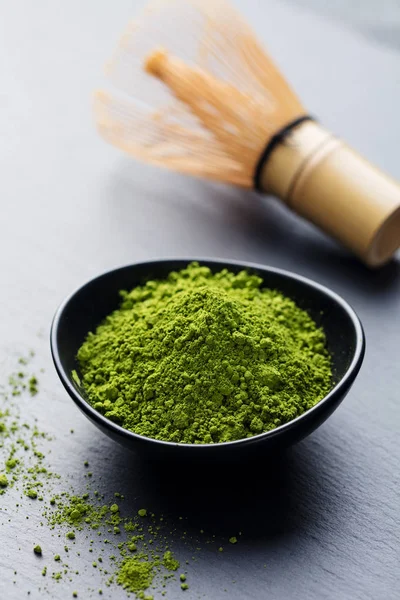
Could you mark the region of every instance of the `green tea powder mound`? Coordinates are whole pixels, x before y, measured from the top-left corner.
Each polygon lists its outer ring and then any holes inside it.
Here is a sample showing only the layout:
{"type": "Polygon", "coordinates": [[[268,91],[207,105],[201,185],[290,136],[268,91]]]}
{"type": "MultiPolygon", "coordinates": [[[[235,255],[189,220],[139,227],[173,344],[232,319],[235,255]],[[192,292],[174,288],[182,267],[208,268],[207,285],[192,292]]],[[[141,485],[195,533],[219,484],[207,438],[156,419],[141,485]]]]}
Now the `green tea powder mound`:
{"type": "Polygon", "coordinates": [[[324,333],[306,312],[278,291],[261,288],[262,279],[245,271],[235,274],[225,269],[213,275],[209,268],[193,263],[180,272],[171,272],[165,281],[151,281],[128,292],[123,290],[120,308],[107,317],[94,333],[89,333],[77,356],[84,388],[91,404],[109,419],[129,430],[148,437],[182,443],[211,443],[232,441],[268,431],[293,419],[316,404],[331,388],[331,364],[324,333]]]}

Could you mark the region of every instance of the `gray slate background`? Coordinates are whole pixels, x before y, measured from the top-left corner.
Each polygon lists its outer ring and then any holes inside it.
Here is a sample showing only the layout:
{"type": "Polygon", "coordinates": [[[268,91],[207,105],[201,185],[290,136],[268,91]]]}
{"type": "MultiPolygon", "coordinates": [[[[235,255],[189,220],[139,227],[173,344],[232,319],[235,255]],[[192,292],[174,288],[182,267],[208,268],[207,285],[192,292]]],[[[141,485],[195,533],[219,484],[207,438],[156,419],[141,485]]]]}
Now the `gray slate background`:
{"type": "MultiPolygon", "coordinates": [[[[39,397],[24,406],[29,419],[38,417],[41,428],[53,432],[58,440],[52,451],[52,464],[67,482],[84,491],[82,460],[89,459],[100,492],[125,491],[133,512],[142,506],[167,512],[172,520],[184,513],[195,530],[201,526],[224,537],[242,529],[242,542],[220,557],[207,550],[191,569],[191,589],[184,598],[310,600],[394,600],[399,598],[399,472],[400,462],[399,343],[400,265],[398,260],[377,272],[370,272],[324,236],[290,214],[273,200],[138,165],[101,141],[93,128],[90,101],[92,90],[98,85],[102,66],[139,2],[52,1],[4,0],[0,5],[0,194],[2,229],[0,237],[0,332],[2,377],[9,373],[15,357],[32,347],[37,351],[36,366],[45,368],[39,397]],[[189,471],[184,482],[155,472],[104,437],[80,415],[62,389],[52,367],[47,341],[51,318],[57,305],[72,289],[103,270],[142,259],[171,255],[209,255],[259,262],[294,270],[333,288],[353,305],[365,325],[368,346],[364,366],[347,400],[322,428],[274,464],[253,465],[244,477],[240,472],[211,475],[200,485],[189,471]]],[[[376,32],[374,14],[366,25],[337,13],[332,21],[290,2],[243,0],[236,2],[257,30],[314,115],[400,180],[398,144],[400,133],[400,62],[397,39],[389,43],[376,32]]],[[[31,549],[40,531],[41,544],[55,553],[58,547],[47,531],[39,529],[40,511],[34,508],[29,520],[15,510],[13,494],[0,497],[0,599],[41,598],[42,579],[31,549]]],[[[77,584],[49,582],[44,596],[64,600],[78,587],[82,599],[101,584],[90,562],[70,558],[71,567],[78,560],[82,578],[77,584]]],[[[125,598],[124,591],[106,591],[104,598],[125,598]]],[[[393,18],[393,31],[398,31],[398,10],[393,18]]]]}
{"type": "Polygon", "coordinates": [[[317,13],[336,20],[350,27],[358,30],[366,36],[371,38],[387,46],[400,50],[400,5],[399,0],[290,0],[295,4],[299,6],[303,6],[317,13]]]}

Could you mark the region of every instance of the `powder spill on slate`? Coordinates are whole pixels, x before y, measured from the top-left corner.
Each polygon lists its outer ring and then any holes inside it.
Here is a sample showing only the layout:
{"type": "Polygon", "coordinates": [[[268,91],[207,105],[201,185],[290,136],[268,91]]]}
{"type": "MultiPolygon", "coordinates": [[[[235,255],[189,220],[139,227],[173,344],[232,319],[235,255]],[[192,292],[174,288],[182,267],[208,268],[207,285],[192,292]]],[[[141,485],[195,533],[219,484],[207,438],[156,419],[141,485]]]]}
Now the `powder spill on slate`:
{"type": "MultiPolygon", "coordinates": [[[[36,555],[39,592],[51,593],[46,581],[51,580],[59,584],[66,582],[75,586],[73,597],[98,597],[110,586],[119,585],[139,600],[152,600],[156,591],[165,597],[167,593],[167,585],[170,580],[173,599],[191,587],[190,572],[179,573],[180,565],[170,546],[172,533],[178,533],[174,525],[161,515],[156,515],[143,506],[132,516],[123,508],[127,501],[117,490],[109,501],[95,489],[95,478],[89,477],[88,462],[82,461],[82,477],[87,480],[87,493],[75,495],[72,485],[66,488],[59,475],[51,470],[48,463],[53,437],[23,419],[23,401],[35,402],[40,396],[39,378],[29,372],[33,356],[19,359],[18,371],[0,389],[0,493],[3,499],[0,514],[7,515],[7,493],[13,489],[21,495],[15,509],[26,514],[27,518],[36,511],[42,514],[42,520],[36,528],[31,546],[22,550],[36,555]],[[82,580],[80,572],[69,566],[70,557],[75,557],[98,572],[102,578],[104,587],[100,589],[87,588],[87,578],[82,580]],[[42,543],[40,526],[54,532],[51,545],[42,543]]],[[[189,553],[184,562],[188,566],[196,557],[196,541],[185,533],[183,537],[189,553]]],[[[203,540],[218,552],[216,540],[203,540]]],[[[19,576],[15,573],[15,585],[19,576]]]]}

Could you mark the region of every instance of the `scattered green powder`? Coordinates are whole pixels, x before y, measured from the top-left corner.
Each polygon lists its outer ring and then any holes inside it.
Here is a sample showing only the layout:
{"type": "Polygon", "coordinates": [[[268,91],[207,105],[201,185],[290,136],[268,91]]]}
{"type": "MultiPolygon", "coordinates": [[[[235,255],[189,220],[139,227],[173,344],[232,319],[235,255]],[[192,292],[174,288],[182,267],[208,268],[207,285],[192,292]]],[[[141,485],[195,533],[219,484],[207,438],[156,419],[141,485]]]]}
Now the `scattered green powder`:
{"type": "Polygon", "coordinates": [[[121,292],[122,300],[120,308],[107,317],[94,333],[89,333],[77,356],[85,389],[93,407],[111,420],[134,432],[148,437],[176,442],[195,443],[224,442],[253,436],[270,430],[297,417],[317,403],[331,388],[331,365],[324,333],[304,310],[278,291],[261,288],[262,279],[245,271],[235,274],[226,269],[213,275],[209,268],[193,263],[184,270],[170,273],[165,281],[151,281],[128,292],[121,292]]]}
{"type": "MultiPolygon", "coordinates": [[[[65,523],[76,527],[81,530],[84,524],[90,524],[95,526],[109,511],[109,506],[96,507],[87,501],[88,495],[78,496],[73,495],[68,497],[68,502],[58,502],[57,509],[50,517],[50,522],[54,525],[65,523]]],[[[76,535],[72,532],[68,532],[66,536],[70,539],[74,539],[76,535]]],[[[117,514],[111,523],[119,522],[119,518],[117,514]]]]}
{"type": "Polygon", "coordinates": [[[4,487],[3,488],[7,487],[9,482],[7,476],[4,474],[0,474],[0,487],[4,487]]]}
{"type": "MultiPolygon", "coordinates": [[[[108,575],[107,586],[118,583],[140,600],[153,600],[153,596],[145,591],[149,586],[165,588],[168,580],[172,579],[183,590],[188,589],[185,574],[175,575],[180,565],[169,549],[170,536],[173,532],[162,516],[157,516],[143,508],[137,511],[137,515],[123,516],[117,503],[102,504],[103,496],[86,484],[88,492],[79,496],[54,486],[53,479],[60,479],[58,475],[48,470],[44,461],[46,454],[38,445],[39,439],[52,439],[34,426],[20,420],[18,403],[10,402],[11,411],[0,403],[0,441],[1,459],[6,469],[7,474],[0,475],[0,482],[6,480],[7,484],[0,489],[0,493],[9,493],[9,489],[15,484],[18,491],[31,499],[47,499],[41,508],[22,498],[21,506],[35,514],[41,510],[43,520],[40,525],[48,525],[56,537],[63,535],[70,540],[75,540],[75,530],[81,531],[88,540],[93,529],[101,536],[106,530],[120,533],[117,543],[104,538],[99,539],[99,543],[112,544],[117,555],[103,557],[112,561],[110,572],[104,566],[102,555],[92,563],[104,577],[108,575]]],[[[18,375],[10,377],[9,397],[0,391],[0,400],[24,394],[23,381],[28,381],[18,375]]],[[[67,577],[72,582],[72,575],[79,575],[79,571],[73,571],[63,562],[61,571],[50,573],[56,583],[67,577]]],[[[74,543],[70,548],[64,545],[64,550],[71,555],[81,556],[74,543]]],[[[99,552],[97,537],[91,541],[89,551],[99,552]]],[[[42,556],[42,548],[37,543],[32,550],[38,557],[42,556]]],[[[54,560],[61,569],[61,556],[53,553],[54,560]]],[[[40,573],[45,577],[49,568],[45,565],[40,573]]],[[[124,498],[116,491],[115,498],[124,498]]],[[[53,552],[60,549],[58,543],[53,552]]],[[[26,386],[25,393],[30,392],[26,386]]],[[[165,590],[160,594],[165,596],[165,590]]]]}

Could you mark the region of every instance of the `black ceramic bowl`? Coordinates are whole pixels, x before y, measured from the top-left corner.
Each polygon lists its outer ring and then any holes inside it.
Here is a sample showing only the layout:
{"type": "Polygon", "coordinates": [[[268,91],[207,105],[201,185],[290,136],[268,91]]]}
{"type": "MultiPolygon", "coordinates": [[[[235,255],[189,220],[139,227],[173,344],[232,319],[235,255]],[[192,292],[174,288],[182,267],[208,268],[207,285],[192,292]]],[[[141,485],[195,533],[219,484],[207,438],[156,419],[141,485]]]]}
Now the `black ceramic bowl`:
{"type": "Polygon", "coordinates": [[[150,458],[163,459],[201,459],[208,460],[231,459],[238,460],[273,449],[288,447],[311,433],[330,416],[347,394],[355,379],[362,364],[365,348],[365,340],[361,323],[352,308],[337,294],[325,287],[298,275],[281,270],[255,264],[203,259],[166,259],[134,264],[107,272],[86,283],[65,300],[56,312],[51,329],[51,348],[56,370],[66,390],[77,405],[90,420],[105,433],[118,442],[150,458]],[[119,305],[119,290],[132,288],[150,279],[165,278],[170,271],[183,269],[191,260],[196,260],[215,272],[225,268],[235,272],[245,269],[262,277],[265,287],[277,289],[293,299],[300,307],[308,311],[314,320],[324,328],[333,362],[334,385],[330,393],[315,406],[297,418],[271,431],[238,441],[212,444],[182,444],[151,439],[126,430],[106,418],[92,407],[86,399],[85,392],[73,379],[71,374],[74,369],[79,373],[76,354],[88,332],[93,331],[100,322],[119,305]]]}

